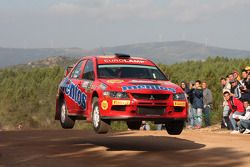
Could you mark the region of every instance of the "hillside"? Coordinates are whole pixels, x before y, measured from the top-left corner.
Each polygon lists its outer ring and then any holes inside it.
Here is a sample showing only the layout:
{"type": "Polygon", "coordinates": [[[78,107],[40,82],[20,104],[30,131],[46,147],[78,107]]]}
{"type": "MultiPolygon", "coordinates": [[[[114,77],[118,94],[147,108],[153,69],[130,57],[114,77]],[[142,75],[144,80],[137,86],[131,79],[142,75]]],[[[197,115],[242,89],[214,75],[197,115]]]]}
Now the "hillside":
{"type": "MultiPolygon", "coordinates": [[[[53,65],[53,66],[46,67],[48,66],[28,68],[14,68],[0,69],[0,114],[0,129],[14,129],[18,124],[22,124],[26,128],[45,128],[58,127],[58,122],[54,122],[55,102],[55,98],[58,85],[63,76],[63,67],[53,65]]],[[[218,57],[214,58],[209,58],[203,61],[190,61],[168,65],[160,64],[160,68],[167,74],[168,74],[174,83],[179,83],[184,80],[187,81],[199,79],[207,81],[209,87],[212,91],[214,99],[214,109],[212,119],[212,123],[217,123],[221,120],[222,108],[220,108],[222,100],[222,93],[219,78],[235,70],[240,70],[247,65],[249,65],[250,59],[232,59],[218,57]]]]}
{"type": "Polygon", "coordinates": [[[49,57],[59,56],[63,56],[77,58],[81,56],[92,55],[108,54],[117,53],[127,53],[133,56],[139,56],[151,59],[156,62],[160,62],[166,64],[172,64],[178,62],[182,62],[190,60],[204,60],[210,56],[211,57],[221,56],[231,58],[244,58],[250,56],[250,51],[239,50],[222,48],[209,46],[204,46],[203,44],[187,41],[174,41],[170,42],[165,42],[143,43],[119,46],[98,48],[91,50],[84,50],[80,48],[58,49],[28,49],[6,48],[0,48],[0,68],[12,65],[21,64],[27,64],[38,60],[42,60],[49,57]]]}
{"type": "Polygon", "coordinates": [[[47,49],[31,49],[11,48],[1,48],[0,46],[0,68],[19,64],[28,64],[32,62],[45,59],[49,57],[60,56],[74,57],[78,57],[82,56],[82,52],[84,52],[83,50],[78,48],[60,49],[55,49],[51,48],[47,49]]]}
{"type": "Polygon", "coordinates": [[[55,56],[53,57],[49,57],[45,58],[42,60],[32,61],[26,64],[21,64],[10,66],[12,68],[29,68],[46,67],[57,67],[55,66],[66,67],[67,65],[71,65],[77,62],[78,58],[69,57],[61,56],[55,56]]]}

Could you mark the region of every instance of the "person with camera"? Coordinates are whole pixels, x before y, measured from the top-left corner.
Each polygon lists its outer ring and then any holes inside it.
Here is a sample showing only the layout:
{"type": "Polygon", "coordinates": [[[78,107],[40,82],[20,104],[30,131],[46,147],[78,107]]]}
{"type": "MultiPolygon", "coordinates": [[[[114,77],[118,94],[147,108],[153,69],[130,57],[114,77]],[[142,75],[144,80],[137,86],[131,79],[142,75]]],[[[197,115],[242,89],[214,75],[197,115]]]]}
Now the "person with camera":
{"type": "Polygon", "coordinates": [[[232,125],[233,131],[232,130],[231,134],[235,134],[240,133],[239,130],[238,126],[237,125],[237,120],[235,116],[244,115],[245,110],[242,102],[237,98],[236,98],[230,94],[231,93],[227,91],[225,92],[224,93],[224,97],[227,102],[229,107],[231,111],[230,115],[229,116],[230,121],[232,125]]]}
{"type": "Polygon", "coordinates": [[[191,98],[190,101],[192,108],[193,115],[194,121],[194,128],[199,129],[201,128],[202,124],[202,110],[204,106],[203,103],[203,91],[201,85],[201,81],[199,80],[197,80],[194,85],[194,87],[190,90],[189,97],[191,98]]]}

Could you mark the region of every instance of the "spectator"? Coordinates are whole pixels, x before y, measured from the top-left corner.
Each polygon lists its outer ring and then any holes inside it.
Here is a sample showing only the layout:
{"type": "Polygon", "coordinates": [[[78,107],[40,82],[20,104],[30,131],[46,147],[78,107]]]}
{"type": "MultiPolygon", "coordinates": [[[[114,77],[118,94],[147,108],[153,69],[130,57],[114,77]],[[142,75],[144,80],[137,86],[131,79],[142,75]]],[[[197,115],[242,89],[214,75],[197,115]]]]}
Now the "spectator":
{"type": "Polygon", "coordinates": [[[185,94],[188,99],[188,94],[190,90],[189,87],[188,87],[186,82],[184,81],[182,81],[180,85],[180,86],[185,93],[185,94]]]}
{"type": "Polygon", "coordinates": [[[231,89],[231,85],[228,80],[229,79],[227,79],[223,77],[219,80],[221,81],[221,85],[223,89],[223,93],[226,91],[230,91],[231,89]]]}
{"type": "Polygon", "coordinates": [[[144,121],[142,121],[142,126],[141,124],[140,130],[146,130],[146,131],[150,130],[150,126],[148,122],[144,121]]]}
{"type": "Polygon", "coordinates": [[[183,80],[180,84],[180,86],[185,93],[185,95],[188,100],[188,106],[189,104],[188,109],[188,115],[187,124],[187,128],[192,128],[191,123],[191,114],[192,116],[191,110],[191,106],[189,100],[189,95],[188,95],[190,91],[189,87],[188,87],[186,82],[184,81],[183,80]]]}
{"type": "Polygon", "coordinates": [[[250,66],[246,66],[245,69],[249,74],[250,71],[250,66]]]}
{"type": "MultiPolygon", "coordinates": [[[[223,106],[223,115],[222,124],[222,128],[225,127],[229,130],[232,130],[232,126],[230,121],[229,119],[230,109],[226,100],[225,99],[224,97],[223,106]]],[[[226,92],[230,92],[231,88],[230,82],[229,84],[229,78],[227,77],[228,79],[224,78],[221,78],[221,84],[223,89],[223,93],[226,92]]]]}
{"type": "Polygon", "coordinates": [[[202,125],[202,116],[203,100],[203,91],[201,87],[201,81],[199,80],[198,79],[195,83],[195,87],[192,91],[191,93],[192,99],[192,103],[191,103],[193,110],[194,117],[195,121],[195,128],[200,129],[202,125]]]}
{"type": "Polygon", "coordinates": [[[247,100],[244,101],[245,114],[244,116],[240,116],[236,115],[234,116],[235,118],[240,120],[239,126],[239,130],[242,134],[243,131],[243,134],[250,134],[250,102],[249,104],[250,98],[247,102],[247,100]]]}
{"type": "Polygon", "coordinates": [[[245,70],[243,70],[242,75],[243,79],[241,80],[241,84],[239,88],[240,88],[242,95],[242,99],[243,101],[246,100],[250,99],[250,73],[246,73],[248,72],[245,70]]]}
{"type": "Polygon", "coordinates": [[[211,125],[210,118],[210,114],[212,107],[212,102],[213,100],[211,90],[207,88],[207,84],[206,81],[204,81],[202,82],[203,94],[203,104],[204,106],[203,111],[205,119],[204,118],[205,122],[205,126],[207,127],[211,125]]]}
{"type": "Polygon", "coordinates": [[[229,118],[233,128],[233,131],[230,133],[234,134],[239,133],[237,123],[234,117],[233,118],[233,114],[236,115],[243,115],[244,113],[244,108],[243,104],[240,100],[236,98],[229,94],[231,93],[228,92],[224,92],[224,98],[227,100],[229,108],[230,108],[231,112],[229,116],[229,118]]]}
{"type": "Polygon", "coordinates": [[[193,107],[192,103],[193,105],[193,94],[192,96],[195,86],[194,87],[195,83],[194,81],[190,81],[189,86],[188,98],[189,102],[188,117],[188,128],[194,128],[195,126],[195,116],[193,107]]]}
{"type": "Polygon", "coordinates": [[[239,82],[235,79],[230,81],[231,85],[231,95],[238,99],[241,99],[241,94],[239,82]]]}
{"type": "Polygon", "coordinates": [[[242,80],[240,82],[241,85],[245,85],[244,84],[247,79],[247,77],[248,73],[247,70],[243,69],[245,70],[242,70],[242,80]]]}
{"type": "Polygon", "coordinates": [[[194,112],[192,104],[193,104],[193,98],[192,93],[194,89],[194,81],[190,81],[189,84],[189,88],[188,86],[189,91],[187,92],[188,100],[188,106],[189,104],[188,111],[188,124],[187,128],[191,129],[195,127],[195,119],[194,112]]]}
{"type": "Polygon", "coordinates": [[[229,82],[235,79],[234,76],[233,72],[232,74],[231,72],[228,76],[229,82]]]}
{"type": "Polygon", "coordinates": [[[235,79],[239,82],[241,79],[238,71],[236,69],[233,73],[233,75],[234,79],[235,79]]]}

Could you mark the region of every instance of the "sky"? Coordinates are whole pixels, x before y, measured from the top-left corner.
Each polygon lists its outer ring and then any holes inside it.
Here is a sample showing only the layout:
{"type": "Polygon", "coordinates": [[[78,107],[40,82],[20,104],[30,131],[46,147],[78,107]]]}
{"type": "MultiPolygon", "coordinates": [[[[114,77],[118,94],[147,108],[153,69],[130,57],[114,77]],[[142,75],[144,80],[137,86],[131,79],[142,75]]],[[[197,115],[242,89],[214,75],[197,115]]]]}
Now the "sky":
{"type": "Polygon", "coordinates": [[[227,48],[250,50],[250,0],[0,0],[0,47],[23,48],[64,48],[79,47],[87,50],[99,47],[115,46],[138,43],[185,40],[203,43],[207,45],[216,46],[227,48]]]}

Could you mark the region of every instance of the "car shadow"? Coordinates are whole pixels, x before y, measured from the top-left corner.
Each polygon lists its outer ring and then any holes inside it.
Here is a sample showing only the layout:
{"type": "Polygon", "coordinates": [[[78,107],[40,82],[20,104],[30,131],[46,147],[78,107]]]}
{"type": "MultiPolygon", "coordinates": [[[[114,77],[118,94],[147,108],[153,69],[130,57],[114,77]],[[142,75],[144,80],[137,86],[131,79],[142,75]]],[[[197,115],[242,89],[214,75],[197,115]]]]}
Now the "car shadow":
{"type": "Polygon", "coordinates": [[[192,149],[199,149],[206,146],[203,144],[196,143],[194,142],[189,140],[181,139],[176,137],[160,136],[110,136],[102,138],[97,137],[93,138],[76,140],[69,144],[77,145],[86,144],[86,143],[98,146],[102,146],[107,148],[107,151],[145,151],[149,152],[166,151],[172,150],[170,151],[176,151],[192,149]]]}

